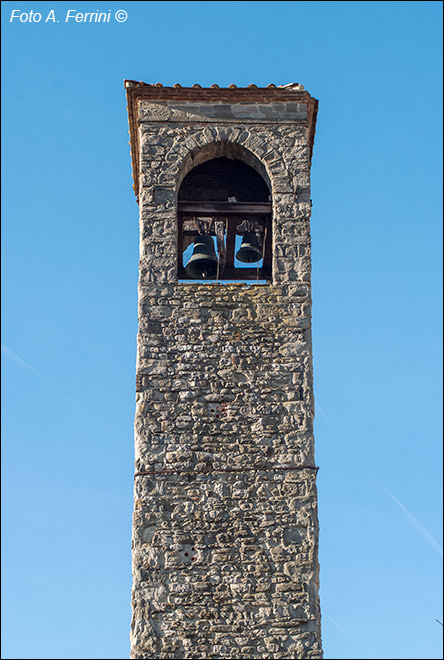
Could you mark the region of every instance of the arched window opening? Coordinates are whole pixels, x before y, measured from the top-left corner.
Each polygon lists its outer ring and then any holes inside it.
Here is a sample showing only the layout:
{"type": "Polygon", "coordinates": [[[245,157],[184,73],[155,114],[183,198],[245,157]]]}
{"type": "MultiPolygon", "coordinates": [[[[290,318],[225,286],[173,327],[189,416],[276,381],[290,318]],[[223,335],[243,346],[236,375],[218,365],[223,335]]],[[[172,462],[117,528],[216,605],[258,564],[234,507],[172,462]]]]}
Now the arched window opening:
{"type": "Polygon", "coordinates": [[[269,280],[271,276],[271,213],[272,209],[270,191],[262,176],[253,168],[240,160],[220,157],[205,162],[195,167],[185,177],[178,193],[178,278],[182,280],[236,280],[257,281],[269,280]]]}

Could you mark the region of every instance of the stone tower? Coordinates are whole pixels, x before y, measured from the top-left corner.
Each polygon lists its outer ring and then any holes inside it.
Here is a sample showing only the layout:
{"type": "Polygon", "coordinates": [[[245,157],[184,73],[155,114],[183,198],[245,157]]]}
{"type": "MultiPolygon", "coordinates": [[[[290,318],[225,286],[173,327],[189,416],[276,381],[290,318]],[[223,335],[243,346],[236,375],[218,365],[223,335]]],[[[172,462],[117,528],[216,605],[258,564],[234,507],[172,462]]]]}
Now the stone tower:
{"type": "Polygon", "coordinates": [[[126,81],[134,186],[140,209],[139,314],[137,354],[135,439],[136,463],[133,530],[132,658],[321,658],[316,469],[314,456],[310,260],[310,169],[318,102],[299,84],[218,88],[186,87],[126,81]],[[186,261],[193,246],[200,276],[192,275],[186,261]],[[203,233],[208,236],[203,258],[196,246],[203,233]],[[239,242],[247,253],[247,264],[240,259],[239,242]]]}

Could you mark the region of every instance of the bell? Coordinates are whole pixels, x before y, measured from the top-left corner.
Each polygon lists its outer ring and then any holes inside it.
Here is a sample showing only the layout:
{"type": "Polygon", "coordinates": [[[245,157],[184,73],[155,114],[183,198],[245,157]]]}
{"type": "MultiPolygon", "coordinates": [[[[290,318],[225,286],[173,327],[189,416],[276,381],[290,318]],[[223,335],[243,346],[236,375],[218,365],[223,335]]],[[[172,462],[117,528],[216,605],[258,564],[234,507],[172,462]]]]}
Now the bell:
{"type": "Polygon", "coordinates": [[[246,232],[243,236],[242,244],[235,257],[240,261],[246,263],[250,263],[257,262],[261,260],[263,255],[258,245],[257,237],[255,232],[246,232]]]}
{"type": "Polygon", "coordinates": [[[186,266],[185,270],[188,276],[193,279],[198,279],[213,278],[217,272],[218,259],[215,252],[213,238],[208,234],[202,234],[197,236],[194,242],[194,246],[193,253],[186,266]]]}

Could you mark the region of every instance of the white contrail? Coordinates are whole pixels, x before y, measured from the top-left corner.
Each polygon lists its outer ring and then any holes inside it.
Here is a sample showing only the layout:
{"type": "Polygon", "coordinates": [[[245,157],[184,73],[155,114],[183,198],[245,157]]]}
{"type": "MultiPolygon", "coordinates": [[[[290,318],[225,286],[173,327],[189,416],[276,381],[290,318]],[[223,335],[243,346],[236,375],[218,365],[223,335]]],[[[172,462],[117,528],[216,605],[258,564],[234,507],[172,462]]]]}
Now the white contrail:
{"type": "Polygon", "coordinates": [[[43,381],[71,403],[81,410],[85,413],[88,412],[79,404],[46,378],[38,371],[14,352],[4,345],[1,345],[1,349],[4,354],[10,359],[20,366],[26,369],[31,372],[43,381]]]}
{"type": "Polygon", "coordinates": [[[344,628],[334,619],[328,615],[324,615],[345,634],[358,645],[365,649],[364,645],[350,633],[344,628]]]}
{"type": "Polygon", "coordinates": [[[411,513],[393,493],[381,486],[386,492],[395,502],[401,509],[409,521],[420,533],[427,542],[443,557],[443,548],[439,543],[432,535],[424,526],[421,522],[414,517],[411,513]]]}
{"type": "MultiPolygon", "coordinates": [[[[355,456],[339,442],[342,449],[360,468],[378,487],[383,492],[395,502],[404,514],[408,520],[429,544],[433,549],[439,553],[442,558],[443,554],[443,548],[439,543],[420,521],[415,518],[407,508],[388,488],[381,484],[355,456]]],[[[320,406],[317,406],[317,410],[321,413],[325,420],[331,434],[338,440],[338,434],[333,430],[326,414],[320,406]]]]}

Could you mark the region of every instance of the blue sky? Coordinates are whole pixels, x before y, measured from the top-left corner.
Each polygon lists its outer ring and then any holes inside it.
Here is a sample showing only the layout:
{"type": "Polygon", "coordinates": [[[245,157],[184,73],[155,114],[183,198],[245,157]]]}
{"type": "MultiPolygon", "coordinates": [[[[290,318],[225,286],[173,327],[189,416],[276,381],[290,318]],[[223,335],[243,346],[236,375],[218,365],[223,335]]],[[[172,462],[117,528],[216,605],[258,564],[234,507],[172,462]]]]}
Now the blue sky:
{"type": "Polygon", "coordinates": [[[62,2],[2,3],[2,90],[3,94],[2,263],[3,593],[2,658],[126,658],[129,653],[133,432],[137,314],[138,208],[133,195],[124,78],[171,84],[236,85],[299,82],[320,102],[312,171],[313,328],[316,413],[315,432],[319,495],[322,627],[325,658],[442,658],[442,619],[442,232],[442,3],[438,2],[62,2]],[[110,24],[87,24],[64,21],[67,10],[112,12],[110,24]],[[41,22],[10,21],[12,10],[41,12],[41,22]],[[118,24],[114,11],[125,9],[128,19],[118,24]],[[53,8],[60,23],[43,21],[53,8]]]}

